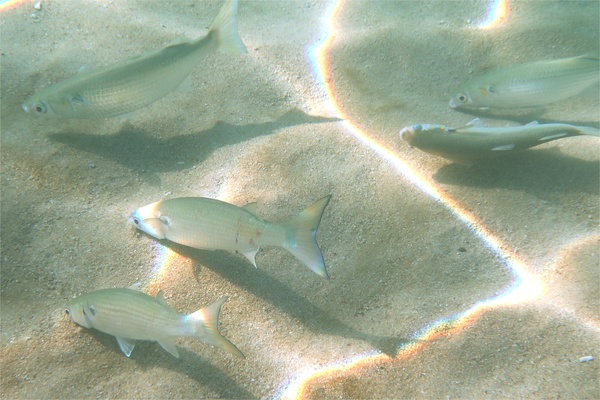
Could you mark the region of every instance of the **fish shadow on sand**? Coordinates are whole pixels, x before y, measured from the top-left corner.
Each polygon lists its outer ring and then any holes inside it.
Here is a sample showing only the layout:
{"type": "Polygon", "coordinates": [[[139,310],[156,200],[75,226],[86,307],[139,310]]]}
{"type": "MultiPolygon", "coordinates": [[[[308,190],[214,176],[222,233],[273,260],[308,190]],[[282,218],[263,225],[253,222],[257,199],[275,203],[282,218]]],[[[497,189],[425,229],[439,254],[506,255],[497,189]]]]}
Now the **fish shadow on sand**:
{"type": "MultiPolygon", "coordinates": [[[[180,356],[178,360],[159,346],[157,342],[145,341],[137,341],[135,350],[131,354],[130,359],[143,369],[160,367],[167,368],[193,379],[199,384],[206,387],[219,394],[219,398],[236,398],[251,399],[256,397],[242,387],[238,383],[201,355],[191,351],[182,346],[177,346],[180,356]]],[[[84,330],[97,340],[120,357],[125,357],[119,348],[114,337],[96,330],[84,330]]],[[[236,362],[245,362],[230,355],[224,356],[234,358],[236,362]]]]}
{"type": "Polygon", "coordinates": [[[48,135],[50,139],[74,148],[95,154],[118,163],[153,181],[159,181],[156,173],[186,170],[204,161],[210,154],[219,148],[253,139],[258,137],[272,134],[284,128],[304,124],[340,121],[336,118],[309,115],[298,109],[292,109],[273,121],[262,123],[242,125],[234,125],[219,121],[211,129],[188,135],[175,136],[167,139],[160,139],[142,130],[137,129],[127,122],[116,135],[101,135],[85,134],[74,132],[48,135]]]}
{"type": "MultiPolygon", "coordinates": [[[[291,316],[296,320],[301,322],[305,327],[318,334],[333,335],[367,342],[380,351],[391,357],[396,356],[401,345],[411,342],[410,338],[376,336],[361,332],[347,325],[332,315],[322,310],[297,293],[289,286],[260,269],[254,267],[238,256],[222,251],[213,251],[199,250],[176,244],[163,243],[176,252],[194,261],[197,276],[200,268],[204,266],[236,285],[269,303],[274,307],[291,316]]],[[[322,279],[316,275],[313,279],[322,279]]],[[[323,284],[327,283],[324,279],[323,284]]]]}
{"type": "Polygon", "coordinates": [[[530,149],[516,152],[507,156],[483,160],[470,167],[457,164],[449,164],[441,168],[433,175],[434,179],[440,183],[481,188],[502,188],[527,192],[542,198],[551,188],[551,192],[597,194],[600,189],[600,173],[597,162],[584,160],[566,155],[557,149],[530,149]]]}

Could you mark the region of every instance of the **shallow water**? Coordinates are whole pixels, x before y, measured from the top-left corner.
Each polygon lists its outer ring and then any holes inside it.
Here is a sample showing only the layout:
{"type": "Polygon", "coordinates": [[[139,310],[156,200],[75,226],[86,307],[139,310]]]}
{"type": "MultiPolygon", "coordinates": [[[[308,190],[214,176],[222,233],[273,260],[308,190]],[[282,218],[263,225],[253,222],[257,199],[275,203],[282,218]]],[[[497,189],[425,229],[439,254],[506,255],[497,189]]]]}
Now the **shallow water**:
{"type": "MultiPolygon", "coordinates": [[[[21,103],[35,91],[73,75],[82,67],[99,67],[164,45],[182,33],[193,39],[204,34],[222,1],[41,1],[41,10],[33,9],[34,1],[4,4],[1,13],[1,157],[1,292],[2,396],[9,398],[141,397],[148,398],[402,398],[481,397],[598,398],[598,351],[600,347],[599,228],[599,143],[596,137],[571,137],[467,168],[408,147],[397,135],[402,127],[422,122],[461,126],[475,117],[446,106],[454,88],[472,76],[515,63],[576,56],[599,49],[599,3],[595,1],[558,2],[510,1],[503,19],[486,29],[480,29],[496,2],[330,1],[240,1],[239,30],[249,55],[214,54],[192,72],[193,91],[173,94],[125,118],[90,121],[35,118],[21,110],[21,103]],[[319,278],[283,249],[268,246],[258,251],[256,269],[241,255],[197,250],[154,240],[133,230],[126,219],[134,209],[166,197],[207,196],[241,205],[256,201],[259,215],[273,221],[284,221],[327,193],[333,195],[317,234],[331,279],[319,278]],[[139,342],[129,360],[120,351],[114,337],[76,326],[63,311],[72,297],[102,288],[130,286],[138,281],[152,295],[163,289],[167,301],[180,312],[190,313],[228,294],[221,313],[221,332],[247,356],[243,361],[192,338],[178,339],[179,360],[151,342],[139,342]]],[[[480,116],[487,125],[525,124],[533,120],[600,127],[598,90],[588,93],[538,110],[480,116]]]]}

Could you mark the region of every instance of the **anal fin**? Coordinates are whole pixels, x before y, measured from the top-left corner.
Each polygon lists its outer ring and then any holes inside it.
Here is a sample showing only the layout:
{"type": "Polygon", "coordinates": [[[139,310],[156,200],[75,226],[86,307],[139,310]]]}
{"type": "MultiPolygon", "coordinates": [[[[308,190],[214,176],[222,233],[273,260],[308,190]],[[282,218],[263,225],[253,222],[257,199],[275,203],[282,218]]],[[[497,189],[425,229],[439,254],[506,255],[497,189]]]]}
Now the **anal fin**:
{"type": "Polygon", "coordinates": [[[179,358],[179,354],[176,345],[175,341],[175,337],[170,337],[168,338],[162,339],[157,341],[163,349],[164,349],[177,358],[179,358]]]}

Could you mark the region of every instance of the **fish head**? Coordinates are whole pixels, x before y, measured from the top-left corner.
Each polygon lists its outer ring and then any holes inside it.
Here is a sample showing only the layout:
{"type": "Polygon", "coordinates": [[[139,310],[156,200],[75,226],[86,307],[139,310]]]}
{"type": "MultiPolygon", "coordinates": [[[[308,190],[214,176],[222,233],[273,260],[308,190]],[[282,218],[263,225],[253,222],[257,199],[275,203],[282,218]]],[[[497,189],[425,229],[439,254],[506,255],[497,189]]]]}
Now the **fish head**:
{"type": "Polygon", "coordinates": [[[22,109],[27,112],[38,116],[47,117],[53,117],[72,118],[74,115],[73,100],[70,96],[62,94],[61,92],[53,93],[45,89],[43,89],[35,94],[22,104],[22,109]]]}
{"type": "Polygon", "coordinates": [[[447,128],[441,125],[429,124],[416,124],[409,127],[406,127],[401,130],[400,133],[401,138],[405,141],[412,147],[417,147],[422,138],[440,134],[447,132],[447,128]]]}
{"type": "Polygon", "coordinates": [[[487,109],[493,105],[498,95],[497,88],[493,85],[486,82],[481,82],[479,80],[458,89],[456,93],[451,98],[448,104],[451,108],[487,109]]]}
{"type": "Polygon", "coordinates": [[[129,222],[138,229],[158,239],[166,239],[165,230],[169,225],[169,220],[166,216],[162,215],[158,209],[158,203],[153,203],[138,209],[131,214],[129,218],[129,222]]]}
{"type": "Polygon", "coordinates": [[[93,327],[93,319],[96,314],[96,310],[93,305],[88,304],[87,299],[80,297],[75,299],[68,303],[67,307],[66,312],[75,323],[88,329],[93,327]]]}
{"type": "Polygon", "coordinates": [[[414,138],[423,130],[424,125],[420,124],[416,124],[411,126],[405,127],[400,131],[400,137],[405,141],[412,147],[412,143],[414,138]]]}

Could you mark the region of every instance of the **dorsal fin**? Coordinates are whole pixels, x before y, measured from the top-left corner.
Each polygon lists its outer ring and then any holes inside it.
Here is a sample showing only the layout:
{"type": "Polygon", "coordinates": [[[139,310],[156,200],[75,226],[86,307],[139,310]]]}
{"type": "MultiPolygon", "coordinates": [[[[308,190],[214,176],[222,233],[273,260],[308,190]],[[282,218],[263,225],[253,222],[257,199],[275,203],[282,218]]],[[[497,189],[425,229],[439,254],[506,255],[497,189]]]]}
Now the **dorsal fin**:
{"type": "Polygon", "coordinates": [[[172,306],[167,303],[164,297],[164,292],[161,290],[160,289],[156,296],[156,299],[162,304],[175,312],[177,311],[172,307],[172,306]]]}
{"type": "Polygon", "coordinates": [[[538,121],[533,121],[529,123],[524,126],[534,126],[539,125],[538,121]]]}
{"type": "Polygon", "coordinates": [[[474,126],[482,126],[482,124],[480,118],[475,118],[466,124],[465,127],[474,126]]]}
{"type": "Polygon", "coordinates": [[[257,209],[257,203],[255,202],[250,202],[243,206],[242,208],[247,211],[254,215],[256,215],[257,209]]]}
{"type": "Polygon", "coordinates": [[[483,125],[480,119],[479,118],[475,118],[463,126],[458,127],[454,128],[447,128],[448,133],[449,132],[455,132],[461,130],[465,130],[466,132],[469,128],[478,127],[482,127],[483,125]]]}
{"type": "Polygon", "coordinates": [[[509,144],[497,146],[491,149],[491,151],[507,151],[515,149],[516,145],[517,144],[512,143],[510,144],[509,144]]]}

